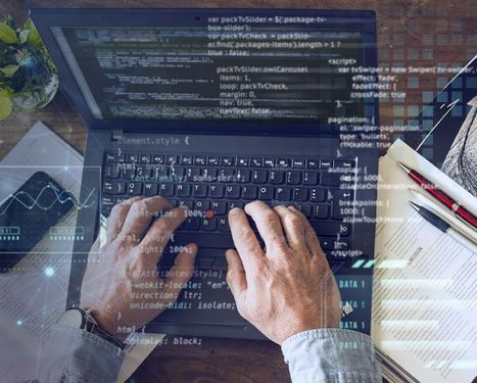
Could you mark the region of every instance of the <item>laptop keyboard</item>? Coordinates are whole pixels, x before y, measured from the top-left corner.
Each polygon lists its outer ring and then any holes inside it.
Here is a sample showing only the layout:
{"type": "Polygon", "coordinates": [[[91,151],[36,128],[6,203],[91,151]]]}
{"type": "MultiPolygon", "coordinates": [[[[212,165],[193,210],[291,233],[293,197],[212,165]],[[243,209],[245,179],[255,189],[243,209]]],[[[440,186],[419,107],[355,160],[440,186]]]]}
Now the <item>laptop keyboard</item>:
{"type": "MultiPolygon", "coordinates": [[[[355,168],[355,161],[346,159],[290,158],[255,156],[178,155],[134,153],[117,153],[107,152],[105,158],[102,197],[102,214],[107,217],[115,204],[135,196],[150,196],[161,195],[175,206],[187,205],[192,213],[175,233],[174,244],[186,244],[193,241],[200,247],[196,265],[200,268],[226,269],[226,263],[223,249],[234,247],[227,221],[227,212],[234,207],[242,208],[249,202],[258,199],[272,206],[279,204],[294,205],[307,217],[320,239],[321,245],[330,260],[345,261],[344,252],[352,248],[350,241],[351,225],[343,222],[339,201],[349,201],[354,198],[353,191],[340,188],[340,177],[344,177],[355,168]]],[[[167,254],[161,264],[172,265],[173,257],[167,254]]]]}

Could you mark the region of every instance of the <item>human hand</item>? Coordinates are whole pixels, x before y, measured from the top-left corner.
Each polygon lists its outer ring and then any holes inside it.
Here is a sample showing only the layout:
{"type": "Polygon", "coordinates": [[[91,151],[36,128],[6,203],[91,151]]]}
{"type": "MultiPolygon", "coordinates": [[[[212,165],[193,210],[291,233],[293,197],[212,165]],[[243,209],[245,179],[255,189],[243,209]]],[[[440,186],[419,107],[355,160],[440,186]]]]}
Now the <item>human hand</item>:
{"type": "Polygon", "coordinates": [[[146,324],[175,302],[182,288],[192,276],[197,247],[194,243],[184,247],[182,252],[177,255],[174,265],[164,281],[158,276],[157,264],[172,234],[187,216],[187,207],[173,208],[163,197],[155,196],[144,199],[137,197],[116,205],[107,221],[105,246],[99,250],[99,236],[90,252],[88,265],[82,287],[80,307],[89,309],[101,328],[123,340],[128,336],[123,329],[134,326],[138,328],[146,324]],[[162,216],[153,221],[158,214],[162,216]]]}
{"type": "Polygon", "coordinates": [[[228,263],[227,281],[233,294],[240,314],[271,340],[281,345],[285,340],[296,333],[312,329],[338,327],[340,320],[340,295],[336,282],[314,231],[304,215],[293,207],[277,206],[272,209],[259,200],[245,205],[245,211],[236,208],[229,211],[229,223],[236,249],[227,250],[226,255],[228,263]],[[261,248],[257,239],[249,224],[245,213],[252,217],[265,244],[265,249],[261,248]]]}

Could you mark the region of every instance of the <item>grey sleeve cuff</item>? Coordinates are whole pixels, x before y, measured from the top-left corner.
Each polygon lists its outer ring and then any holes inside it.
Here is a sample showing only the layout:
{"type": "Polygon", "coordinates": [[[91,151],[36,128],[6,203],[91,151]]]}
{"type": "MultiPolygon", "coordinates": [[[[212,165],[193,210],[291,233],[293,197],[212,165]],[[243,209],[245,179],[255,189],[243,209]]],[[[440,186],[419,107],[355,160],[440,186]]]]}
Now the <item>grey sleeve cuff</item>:
{"type": "Polygon", "coordinates": [[[346,382],[359,383],[365,383],[382,382],[380,367],[375,356],[373,343],[370,337],[354,331],[339,329],[316,329],[296,334],[286,340],[282,345],[282,351],[286,362],[289,366],[290,373],[293,383],[324,382],[342,383],[346,382]]]}
{"type": "Polygon", "coordinates": [[[82,330],[59,325],[54,325],[51,329],[50,337],[41,351],[40,358],[40,374],[39,378],[40,382],[115,382],[117,378],[124,355],[123,351],[113,344],[95,335],[82,330]]]}

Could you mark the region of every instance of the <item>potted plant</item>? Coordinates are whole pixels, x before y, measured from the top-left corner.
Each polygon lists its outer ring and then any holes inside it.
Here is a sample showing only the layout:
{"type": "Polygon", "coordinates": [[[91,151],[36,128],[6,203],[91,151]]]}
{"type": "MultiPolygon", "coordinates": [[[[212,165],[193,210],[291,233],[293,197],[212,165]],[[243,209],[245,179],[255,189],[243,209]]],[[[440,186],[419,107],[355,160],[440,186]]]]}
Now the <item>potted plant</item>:
{"type": "Polygon", "coordinates": [[[32,111],[46,106],[53,98],[58,88],[58,77],[56,69],[36,28],[31,19],[26,20],[22,28],[18,28],[11,17],[6,17],[0,24],[0,120],[8,117],[14,107],[32,111]]]}

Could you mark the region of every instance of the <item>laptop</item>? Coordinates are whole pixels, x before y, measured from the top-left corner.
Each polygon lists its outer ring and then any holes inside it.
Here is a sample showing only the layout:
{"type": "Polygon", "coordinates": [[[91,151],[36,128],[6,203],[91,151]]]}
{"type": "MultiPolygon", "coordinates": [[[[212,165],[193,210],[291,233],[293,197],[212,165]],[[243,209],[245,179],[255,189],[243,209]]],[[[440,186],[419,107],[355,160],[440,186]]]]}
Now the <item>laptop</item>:
{"type": "Polygon", "coordinates": [[[31,15],[58,69],[60,81],[88,129],[81,198],[95,196],[97,205],[79,210],[78,225],[84,229],[84,240],[76,242],[68,298],[68,306],[79,303],[81,283],[90,247],[114,204],[131,197],[161,195],[176,206],[187,205],[194,213],[175,234],[158,266],[161,273],[170,267],[181,245],[194,242],[199,246],[194,275],[175,304],[146,326],[146,331],[179,335],[263,339],[263,335],[238,314],[232,295],[225,281],[226,270],[225,249],[234,247],[227,221],[227,211],[259,198],[270,205],[283,204],[296,206],[308,217],[320,240],[340,288],[344,310],[342,327],[370,334],[378,145],[375,139],[379,124],[376,91],[376,23],[373,11],[262,9],[33,9],[31,15]]]}

